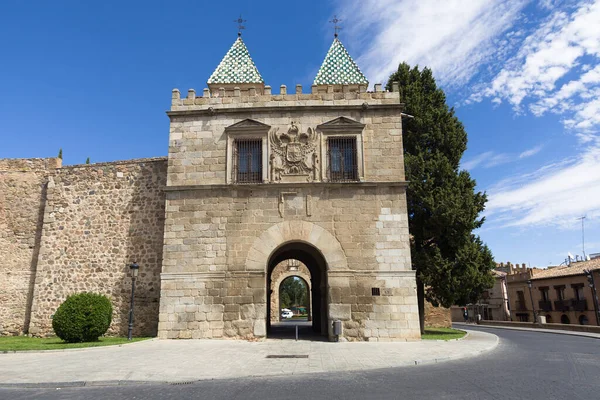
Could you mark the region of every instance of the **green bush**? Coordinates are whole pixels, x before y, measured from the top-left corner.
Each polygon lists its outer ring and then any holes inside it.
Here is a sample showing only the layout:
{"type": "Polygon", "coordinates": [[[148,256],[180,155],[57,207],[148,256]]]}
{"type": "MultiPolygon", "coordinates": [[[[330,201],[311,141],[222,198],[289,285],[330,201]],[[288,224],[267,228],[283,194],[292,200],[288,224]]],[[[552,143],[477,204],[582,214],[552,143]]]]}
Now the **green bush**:
{"type": "Polygon", "coordinates": [[[95,341],[108,330],[111,322],[113,309],[110,300],[104,295],[92,293],[82,293],[69,296],[60,306],[53,317],[52,326],[57,336],[66,342],[86,342],[95,341]]]}

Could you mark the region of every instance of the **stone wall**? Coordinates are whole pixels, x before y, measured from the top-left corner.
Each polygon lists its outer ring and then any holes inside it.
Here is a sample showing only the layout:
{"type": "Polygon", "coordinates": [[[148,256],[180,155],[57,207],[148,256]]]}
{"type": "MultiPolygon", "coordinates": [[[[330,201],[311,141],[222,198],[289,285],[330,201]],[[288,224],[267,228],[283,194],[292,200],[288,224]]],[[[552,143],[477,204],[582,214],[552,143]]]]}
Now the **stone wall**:
{"type": "Polygon", "coordinates": [[[167,195],[167,211],[159,331],[160,338],[248,338],[265,336],[266,302],[266,271],[269,254],[281,244],[296,241],[311,244],[322,252],[328,264],[329,318],[344,320],[344,335],[347,340],[403,340],[420,338],[414,273],[410,268],[410,252],[404,187],[347,185],[338,188],[321,185],[299,185],[293,189],[294,195],[284,196],[281,206],[281,189],[274,184],[262,187],[242,186],[205,190],[169,191],[167,195]],[[381,289],[381,296],[372,296],[373,287],[381,289]]]}
{"type": "Polygon", "coordinates": [[[441,306],[436,307],[427,301],[425,301],[425,327],[441,327],[452,328],[452,312],[450,308],[446,308],[441,306]]]}
{"type": "Polygon", "coordinates": [[[39,248],[39,242],[45,197],[45,188],[48,176],[61,166],[61,160],[54,158],[47,159],[0,159],[0,277],[0,335],[17,335],[27,331],[29,322],[29,312],[39,248]]]}
{"type": "Polygon", "coordinates": [[[124,335],[127,331],[129,300],[131,288],[128,265],[136,260],[141,267],[136,287],[134,335],[156,335],[159,300],[165,201],[163,189],[166,182],[166,158],[157,158],[64,167],[49,179],[33,305],[30,332],[37,335],[52,334],[51,317],[68,295],[86,291],[103,293],[111,299],[114,308],[113,321],[109,330],[110,335],[124,335]]]}

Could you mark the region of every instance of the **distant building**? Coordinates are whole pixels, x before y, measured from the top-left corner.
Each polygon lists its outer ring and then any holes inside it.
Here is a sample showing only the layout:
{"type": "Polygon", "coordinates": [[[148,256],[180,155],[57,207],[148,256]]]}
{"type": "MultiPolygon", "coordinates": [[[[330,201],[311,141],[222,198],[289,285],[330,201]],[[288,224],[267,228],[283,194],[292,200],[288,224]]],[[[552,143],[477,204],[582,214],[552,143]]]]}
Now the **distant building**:
{"type": "Polygon", "coordinates": [[[592,271],[596,284],[600,283],[600,258],[596,258],[589,261],[574,262],[567,266],[549,267],[547,269],[520,267],[511,267],[507,276],[508,294],[512,321],[534,322],[534,312],[539,316],[545,317],[546,323],[561,323],[566,324],[597,325],[594,306],[593,293],[584,271],[588,270],[592,271]],[[532,283],[530,288],[528,282],[532,283]]]}

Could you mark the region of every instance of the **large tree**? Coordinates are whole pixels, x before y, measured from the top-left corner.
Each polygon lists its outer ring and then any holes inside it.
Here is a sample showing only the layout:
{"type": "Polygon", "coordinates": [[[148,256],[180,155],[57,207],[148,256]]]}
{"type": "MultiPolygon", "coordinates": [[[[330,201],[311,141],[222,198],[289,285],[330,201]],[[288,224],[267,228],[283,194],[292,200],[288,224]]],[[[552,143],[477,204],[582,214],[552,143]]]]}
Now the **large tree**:
{"type": "Polygon", "coordinates": [[[485,218],[478,216],[484,209],[487,198],[485,193],[475,191],[476,184],[467,170],[460,170],[460,161],[467,145],[467,134],[462,124],[455,115],[453,108],[448,107],[444,93],[437,85],[430,69],[411,68],[403,62],[388,81],[388,90],[392,89],[392,82],[399,82],[401,102],[405,104],[404,112],[409,115],[403,119],[403,137],[406,177],[409,182],[407,193],[409,224],[411,239],[412,267],[416,270],[421,329],[424,330],[424,299],[435,305],[449,307],[454,304],[461,305],[477,301],[483,291],[494,284],[490,271],[495,265],[491,251],[473,232],[483,224],[485,218]]]}
{"type": "Polygon", "coordinates": [[[280,290],[280,301],[283,308],[288,308],[294,306],[307,306],[307,288],[303,280],[294,276],[291,277],[287,278],[281,283],[280,290]]]}

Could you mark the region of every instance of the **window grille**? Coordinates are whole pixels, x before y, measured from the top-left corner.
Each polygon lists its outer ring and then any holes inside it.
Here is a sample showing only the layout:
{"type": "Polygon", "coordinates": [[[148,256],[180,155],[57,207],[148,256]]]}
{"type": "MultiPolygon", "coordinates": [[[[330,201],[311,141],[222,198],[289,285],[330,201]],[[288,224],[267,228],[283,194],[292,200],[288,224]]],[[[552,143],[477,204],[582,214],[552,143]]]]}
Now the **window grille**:
{"type": "Polygon", "coordinates": [[[262,182],[262,139],[234,139],[233,156],[233,180],[238,183],[258,183],[262,182]]]}
{"type": "Polygon", "coordinates": [[[330,137],[328,140],[328,155],[329,165],[328,163],[329,180],[334,182],[357,181],[358,179],[357,152],[356,137],[330,137]]]}

